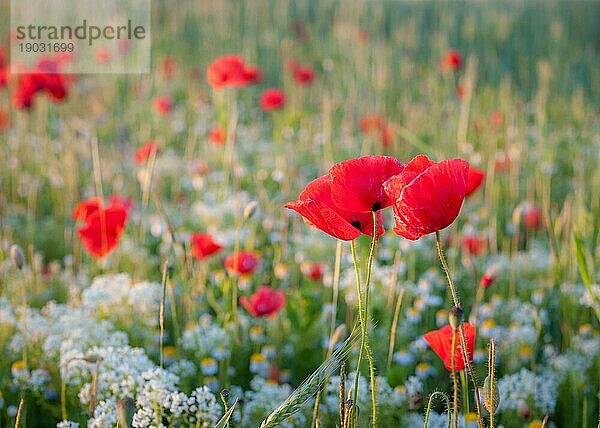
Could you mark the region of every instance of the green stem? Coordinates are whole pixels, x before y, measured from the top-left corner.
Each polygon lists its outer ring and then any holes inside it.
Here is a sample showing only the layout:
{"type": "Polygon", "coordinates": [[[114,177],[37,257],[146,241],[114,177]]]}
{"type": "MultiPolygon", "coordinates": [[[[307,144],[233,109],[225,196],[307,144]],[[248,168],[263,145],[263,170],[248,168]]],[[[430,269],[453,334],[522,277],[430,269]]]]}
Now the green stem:
{"type": "MultiPolygon", "coordinates": [[[[478,427],[482,428],[484,426],[481,414],[481,407],[477,382],[468,354],[467,346],[462,321],[458,328],[458,334],[462,350],[463,358],[467,367],[474,386],[475,398],[478,421],[478,427]]],[[[445,274],[451,293],[454,305],[456,307],[460,309],[460,304],[453,281],[452,281],[442,248],[441,243],[440,235],[439,231],[436,231],[436,245],[441,264],[445,274]]]]}
{"type": "Polygon", "coordinates": [[[351,247],[351,251],[356,278],[358,307],[359,320],[361,331],[361,341],[357,366],[355,373],[353,392],[352,414],[356,416],[357,412],[357,394],[359,381],[360,369],[361,364],[366,341],[366,325],[363,317],[364,315],[362,303],[362,295],[360,275],[356,254],[356,247],[355,242],[353,239],[350,243],[351,247]]]}
{"type": "Polygon", "coordinates": [[[456,291],[454,284],[449,273],[449,271],[441,245],[440,232],[436,230],[436,244],[439,257],[444,273],[445,273],[452,297],[454,306],[460,309],[460,303],[456,291]]]}
{"type": "Polygon", "coordinates": [[[463,393],[464,408],[465,424],[466,426],[466,419],[469,412],[470,411],[469,407],[469,396],[468,385],[466,375],[464,370],[460,372],[461,384],[461,386],[463,393]]]}
{"type": "Polygon", "coordinates": [[[425,416],[424,424],[423,428],[428,428],[429,417],[430,415],[433,398],[439,395],[445,398],[448,417],[447,420],[447,428],[450,428],[451,424],[450,407],[450,401],[446,394],[440,391],[435,391],[437,392],[432,393],[429,398],[425,416]]]}
{"type": "Polygon", "coordinates": [[[159,311],[159,320],[160,334],[159,341],[160,363],[160,367],[163,368],[164,360],[164,315],[165,309],[166,289],[168,270],[168,262],[165,262],[163,269],[162,280],[162,292],[159,311]]]}
{"type": "MultiPolygon", "coordinates": [[[[370,317],[369,310],[369,293],[373,260],[377,241],[377,212],[373,211],[372,213],[373,219],[373,232],[367,266],[366,273],[365,305],[365,329],[370,317]]],[[[372,410],[372,427],[377,427],[377,406],[376,395],[375,374],[375,370],[372,353],[367,342],[366,345],[366,349],[369,366],[371,390],[372,410]]],[[[367,339],[365,330],[365,340],[367,339]]]]}
{"type": "Polygon", "coordinates": [[[456,329],[452,329],[451,358],[452,377],[453,383],[453,413],[454,415],[453,424],[455,428],[458,428],[458,384],[456,368],[456,344],[457,338],[456,329]]]}

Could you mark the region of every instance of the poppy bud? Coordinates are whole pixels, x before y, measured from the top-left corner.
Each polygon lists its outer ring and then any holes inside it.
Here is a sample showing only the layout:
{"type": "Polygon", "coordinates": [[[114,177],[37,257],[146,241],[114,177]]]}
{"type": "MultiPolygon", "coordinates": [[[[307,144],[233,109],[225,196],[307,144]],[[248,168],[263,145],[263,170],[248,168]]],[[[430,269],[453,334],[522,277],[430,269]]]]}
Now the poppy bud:
{"type": "Polygon", "coordinates": [[[520,399],[517,404],[517,411],[520,416],[524,419],[526,420],[530,418],[531,416],[531,411],[529,406],[524,400],[520,399]]]}
{"type": "Polygon", "coordinates": [[[253,216],[256,211],[258,204],[256,201],[250,201],[245,207],[243,213],[243,215],[245,219],[249,219],[253,216]]]}
{"type": "Polygon", "coordinates": [[[450,309],[448,314],[449,322],[450,326],[455,330],[459,327],[458,326],[462,324],[463,320],[464,312],[460,307],[455,306],[450,309]]]}
{"type": "Polygon", "coordinates": [[[25,256],[23,251],[20,246],[16,245],[18,244],[13,244],[10,248],[10,257],[17,269],[22,270],[23,267],[25,263],[25,256]]]}
{"type": "Polygon", "coordinates": [[[491,384],[492,384],[489,374],[484,380],[483,391],[483,404],[490,414],[495,413],[499,404],[499,392],[496,383],[493,383],[493,388],[491,384]]]}

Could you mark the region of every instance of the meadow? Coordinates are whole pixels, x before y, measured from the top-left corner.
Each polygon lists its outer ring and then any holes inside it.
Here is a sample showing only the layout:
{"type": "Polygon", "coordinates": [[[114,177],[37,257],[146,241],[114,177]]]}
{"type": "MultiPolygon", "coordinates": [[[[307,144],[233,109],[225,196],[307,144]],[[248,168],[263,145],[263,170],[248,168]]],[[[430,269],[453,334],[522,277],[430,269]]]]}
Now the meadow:
{"type": "MultiPolygon", "coordinates": [[[[420,2],[348,0],[294,1],[252,0],[152,2],[152,71],[148,74],[59,74],[64,57],[50,56],[28,75],[8,73],[8,1],[2,0],[0,54],[0,426],[13,427],[421,427],[600,427],[600,56],[599,1],[420,2]]],[[[127,51],[97,53],[98,68],[127,51]]]]}

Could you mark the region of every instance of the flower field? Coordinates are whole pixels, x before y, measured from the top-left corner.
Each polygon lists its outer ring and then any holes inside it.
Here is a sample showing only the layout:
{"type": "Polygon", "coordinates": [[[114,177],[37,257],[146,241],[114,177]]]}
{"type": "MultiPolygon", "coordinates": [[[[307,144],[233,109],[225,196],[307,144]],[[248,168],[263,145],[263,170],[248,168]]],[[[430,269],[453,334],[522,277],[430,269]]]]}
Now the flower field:
{"type": "MultiPolygon", "coordinates": [[[[152,1],[152,68],[149,74],[61,74],[71,55],[47,54],[27,71],[12,75],[9,68],[9,29],[0,25],[0,197],[0,427],[273,427],[592,428],[600,426],[600,59],[599,2],[589,1],[462,3],[347,0],[182,2],[152,1]]],[[[130,51],[96,51],[98,69],[130,51]]],[[[2,1],[2,16],[8,19],[8,1],[2,1]]]]}

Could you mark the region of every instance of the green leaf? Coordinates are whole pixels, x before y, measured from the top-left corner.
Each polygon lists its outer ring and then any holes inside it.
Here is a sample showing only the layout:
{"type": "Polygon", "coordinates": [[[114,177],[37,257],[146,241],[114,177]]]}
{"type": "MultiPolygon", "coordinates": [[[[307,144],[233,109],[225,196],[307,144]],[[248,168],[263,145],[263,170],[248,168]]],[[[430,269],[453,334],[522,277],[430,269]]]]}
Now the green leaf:
{"type": "Polygon", "coordinates": [[[237,397],[235,401],[233,404],[215,426],[214,428],[225,428],[225,427],[229,421],[233,413],[238,402],[238,401],[237,397]]]}

